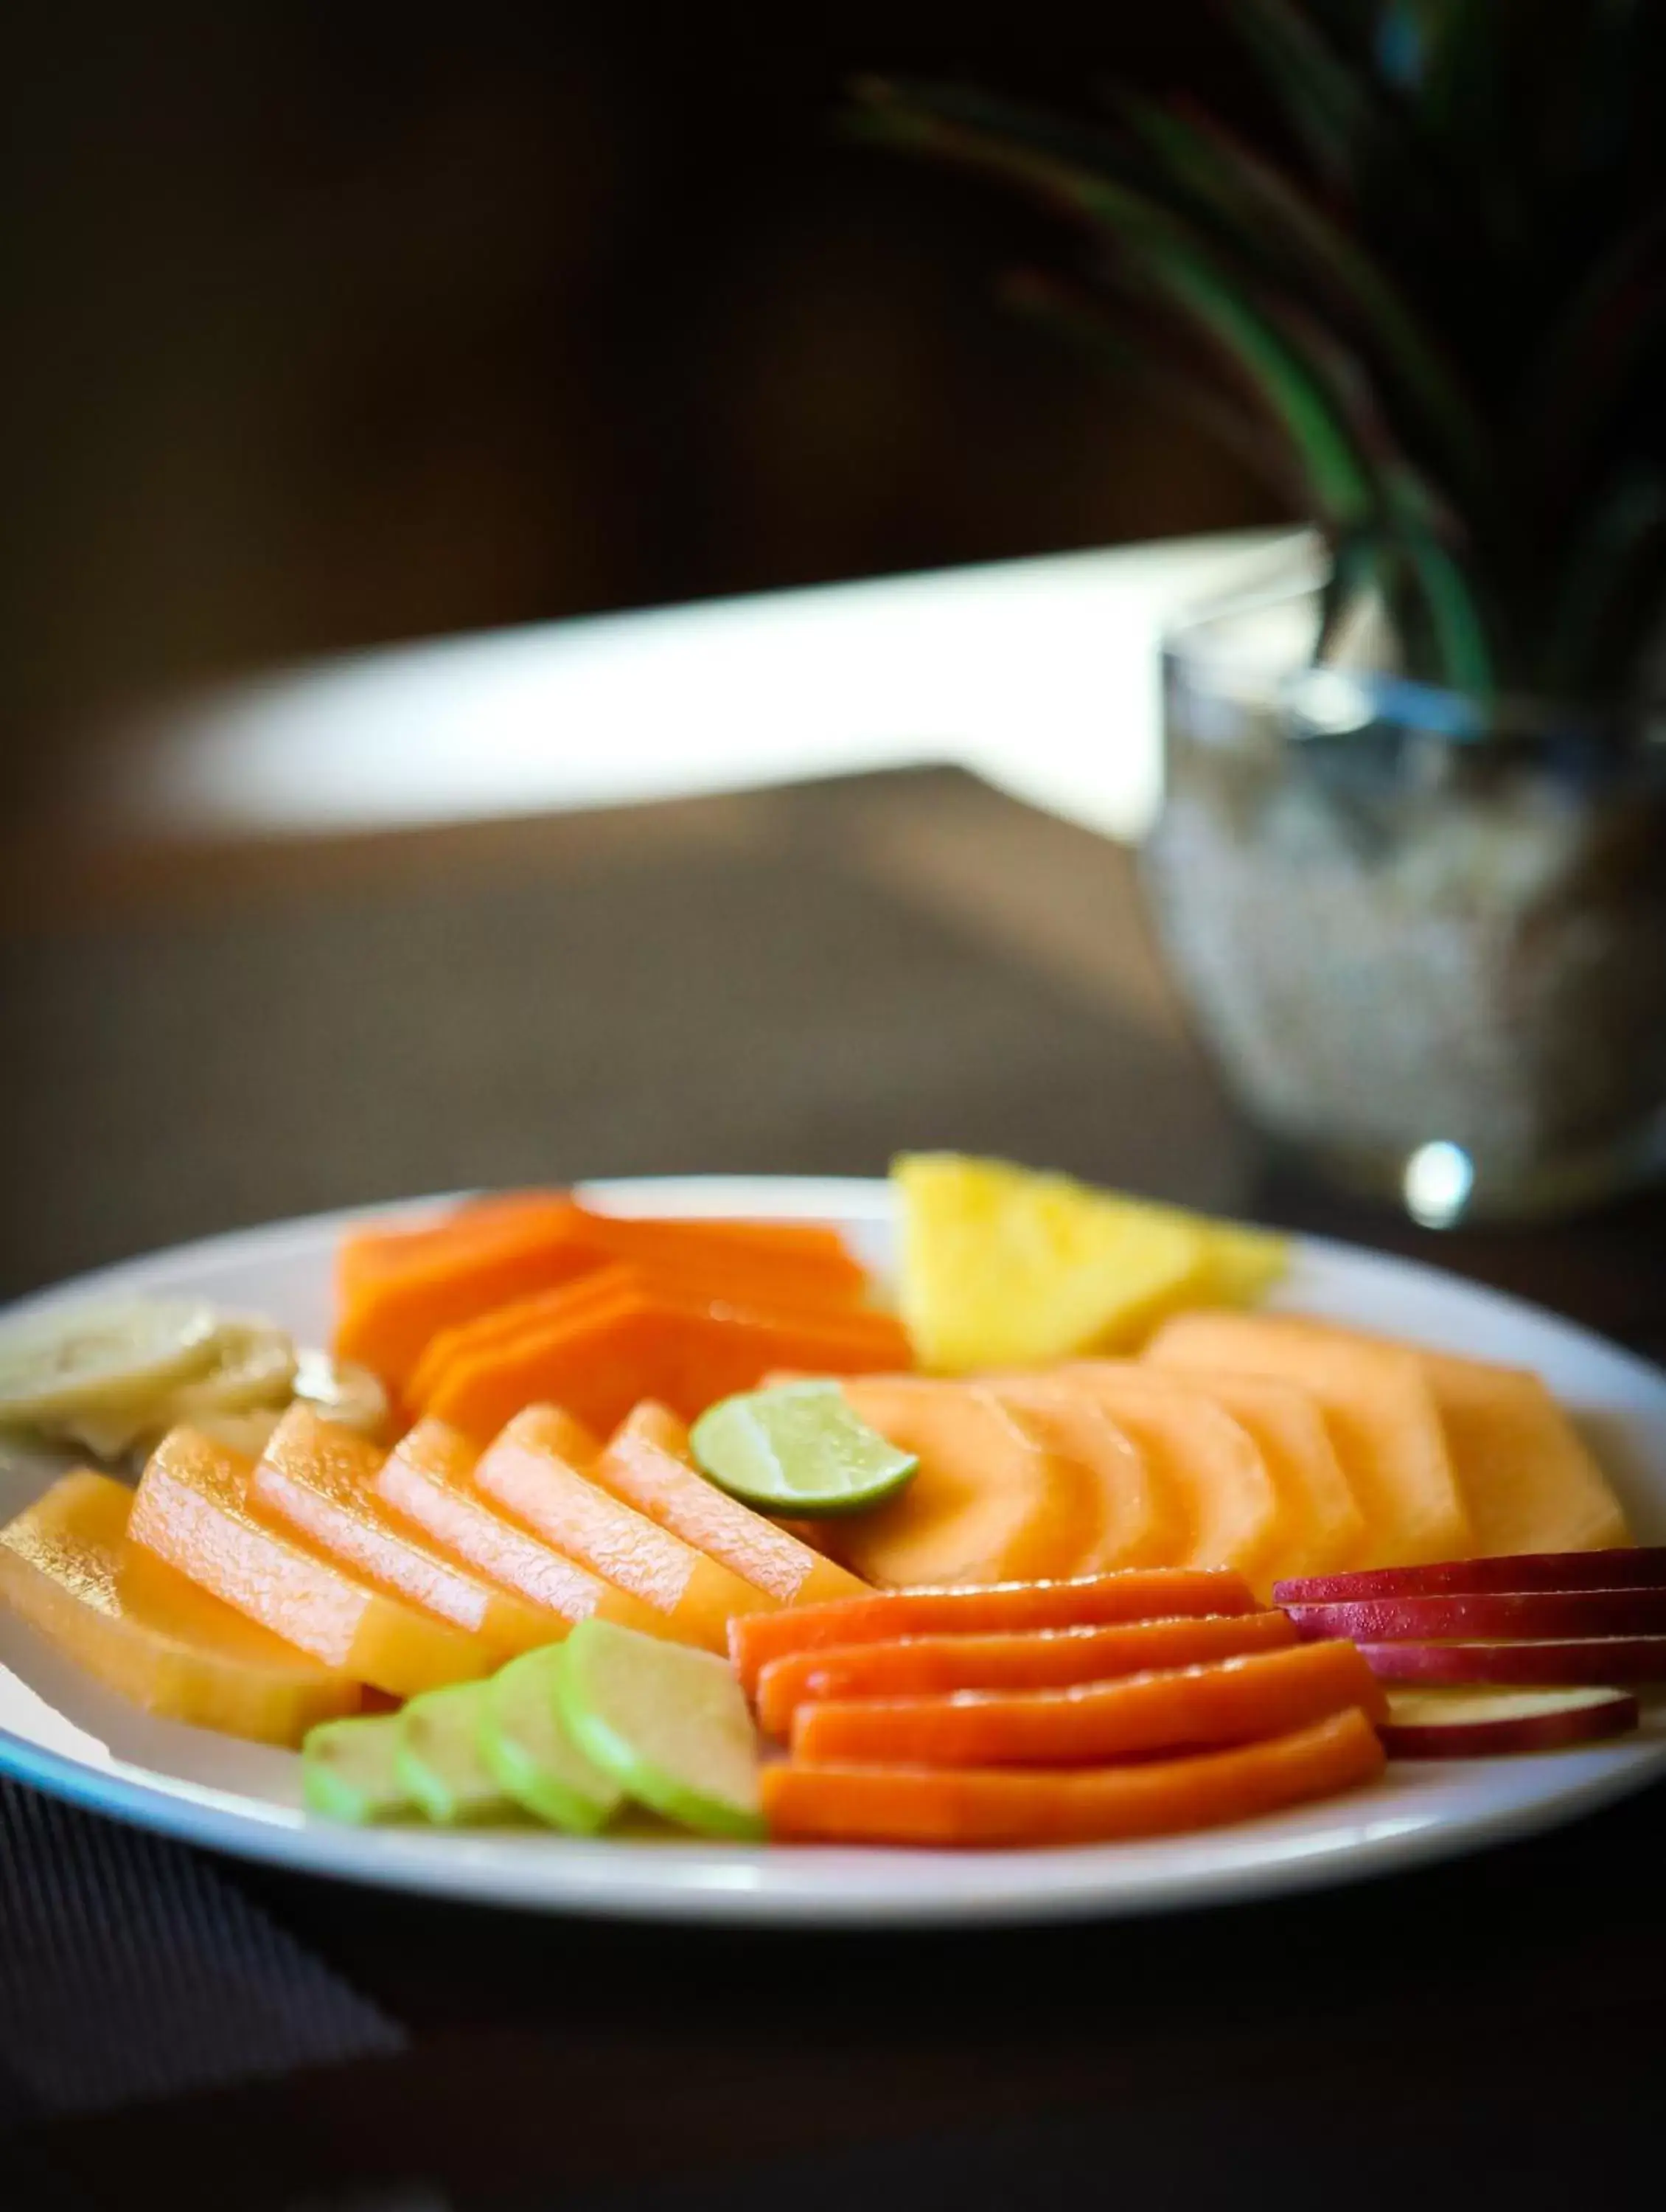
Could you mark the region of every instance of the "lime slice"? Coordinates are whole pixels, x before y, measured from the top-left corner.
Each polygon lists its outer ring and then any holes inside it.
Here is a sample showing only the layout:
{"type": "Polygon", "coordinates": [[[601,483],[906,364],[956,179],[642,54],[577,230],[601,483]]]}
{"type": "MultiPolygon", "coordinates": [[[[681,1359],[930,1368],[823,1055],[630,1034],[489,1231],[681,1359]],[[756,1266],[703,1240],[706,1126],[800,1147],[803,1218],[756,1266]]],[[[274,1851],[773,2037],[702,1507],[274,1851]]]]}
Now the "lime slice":
{"type": "Polygon", "coordinates": [[[561,1715],[580,1750],[635,1800],[674,1821],[704,1833],[754,1841],[766,1836],[758,1784],[759,1742],[744,1695],[727,1662],[713,1655],[592,1618],[579,1624],[567,1638],[556,1685],[561,1715]]]}
{"type": "Polygon", "coordinates": [[[410,1816],[417,1809],[396,1773],[396,1755],[400,1715],[346,1718],[323,1723],[308,1731],[302,1746],[303,1801],[310,1810],[335,1820],[358,1825],[410,1816]]]}
{"type": "Polygon", "coordinates": [[[730,1397],[710,1407],[694,1424],[690,1440],[698,1466],[720,1488],[765,1512],[816,1518],[861,1511],[890,1498],[914,1475],[918,1464],[917,1456],[900,1449],[856,1416],[836,1382],[809,1381],[730,1397]]]}
{"type": "Polygon", "coordinates": [[[488,1683],[480,1680],[455,1684],[411,1698],[398,1716],[394,1753],[394,1772],[403,1790],[431,1820],[442,1825],[476,1824],[514,1817],[516,1811],[481,1757],[478,1745],[488,1683]]]}
{"type": "Polygon", "coordinates": [[[214,1362],[217,1323],[212,1310],[192,1301],[144,1301],[40,1317],[0,1334],[0,1423],[33,1425],[113,1408],[124,1414],[136,1405],[159,1398],[177,1383],[207,1369],[214,1362]]]}
{"type": "Polygon", "coordinates": [[[619,1808],[624,1793],[616,1782],[585,1756],[572,1738],[557,1706],[557,1685],[566,1646],[557,1644],[525,1653],[502,1668],[487,1687],[478,1741],[482,1760],[504,1794],[542,1820],[568,1832],[591,1833],[603,1826],[619,1808]]]}

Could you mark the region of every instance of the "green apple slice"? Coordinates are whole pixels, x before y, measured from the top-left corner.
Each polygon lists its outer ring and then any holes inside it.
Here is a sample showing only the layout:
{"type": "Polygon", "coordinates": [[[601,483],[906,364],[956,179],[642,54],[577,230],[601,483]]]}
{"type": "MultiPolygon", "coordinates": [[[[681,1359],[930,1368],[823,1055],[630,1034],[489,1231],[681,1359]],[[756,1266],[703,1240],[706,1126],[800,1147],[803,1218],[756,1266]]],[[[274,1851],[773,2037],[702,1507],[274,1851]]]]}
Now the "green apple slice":
{"type": "Polygon", "coordinates": [[[399,1714],[336,1719],[313,1727],[304,1739],[301,1755],[303,1801],[310,1810],[334,1820],[357,1825],[408,1818],[417,1809],[395,1770],[399,1714]]]}
{"type": "Polygon", "coordinates": [[[552,1826],[571,1832],[592,1833],[603,1827],[618,1809],[625,1794],[616,1781],[587,1758],[573,1741],[559,1708],[557,1686],[566,1647],[560,1644],[525,1653],[503,1667],[487,1686],[478,1740],[481,1759],[503,1793],[527,1811],[552,1826]]]}
{"type": "Polygon", "coordinates": [[[691,1449],[700,1468],[716,1486],[765,1513],[818,1518],[865,1510],[891,1497],[914,1476],[919,1462],[857,1418],[835,1382],[809,1381],[742,1394],[719,1401],[701,1414],[690,1432],[691,1449]]]}
{"type": "Polygon", "coordinates": [[[766,1836],[759,1790],[759,1741],[743,1692],[726,1661],[714,1655],[591,1618],[578,1625],[566,1640],[556,1685],[561,1715],[579,1749],[633,1798],[669,1820],[705,1834],[758,1841],[766,1836]]]}
{"type": "Polygon", "coordinates": [[[431,1821],[442,1825],[478,1824],[515,1818],[517,1808],[506,1796],[480,1755],[479,1741],[488,1683],[471,1680],[427,1692],[411,1698],[398,1715],[394,1751],[394,1771],[402,1788],[431,1821]]]}

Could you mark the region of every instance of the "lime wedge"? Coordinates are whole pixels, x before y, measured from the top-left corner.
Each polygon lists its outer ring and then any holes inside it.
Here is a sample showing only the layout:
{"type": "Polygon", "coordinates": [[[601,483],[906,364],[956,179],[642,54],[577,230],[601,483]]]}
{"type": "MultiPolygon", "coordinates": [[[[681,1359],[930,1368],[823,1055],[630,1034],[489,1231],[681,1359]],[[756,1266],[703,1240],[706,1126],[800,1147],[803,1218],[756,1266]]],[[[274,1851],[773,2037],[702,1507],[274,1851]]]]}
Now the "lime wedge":
{"type": "Polygon", "coordinates": [[[727,1662],[714,1655],[591,1618],[579,1624],[566,1640],[556,1690],[562,1716],[579,1748],[631,1796],[668,1819],[702,1833],[760,1841],[766,1835],[758,1787],[759,1741],[744,1694],[727,1662]]]}
{"type": "Polygon", "coordinates": [[[398,1714],[332,1720],[312,1728],[301,1746],[303,1801],[310,1810],[335,1820],[359,1825],[411,1816],[416,1808],[395,1772],[398,1714]]]}
{"type": "Polygon", "coordinates": [[[481,1759],[503,1794],[548,1824],[572,1832],[592,1833],[605,1825],[619,1807],[624,1793],[617,1783],[587,1759],[573,1741],[561,1717],[557,1700],[557,1685],[566,1649],[560,1644],[525,1653],[501,1668],[487,1687],[478,1740],[481,1759]]]}
{"type": "Polygon", "coordinates": [[[479,1739],[488,1683],[470,1680],[421,1693],[409,1700],[398,1717],[394,1755],[395,1775],[406,1793],[431,1820],[442,1825],[476,1824],[514,1817],[516,1808],[503,1793],[479,1753],[479,1739]]]}
{"type": "Polygon", "coordinates": [[[861,1511],[889,1498],[915,1474],[917,1456],[900,1449],[856,1416],[836,1382],[809,1381],[729,1397],[707,1409],[692,1427],[691,1443],[698,1466],[719,1487],[761,1511],[804,1517],[821,1517],[861,1511]]]}

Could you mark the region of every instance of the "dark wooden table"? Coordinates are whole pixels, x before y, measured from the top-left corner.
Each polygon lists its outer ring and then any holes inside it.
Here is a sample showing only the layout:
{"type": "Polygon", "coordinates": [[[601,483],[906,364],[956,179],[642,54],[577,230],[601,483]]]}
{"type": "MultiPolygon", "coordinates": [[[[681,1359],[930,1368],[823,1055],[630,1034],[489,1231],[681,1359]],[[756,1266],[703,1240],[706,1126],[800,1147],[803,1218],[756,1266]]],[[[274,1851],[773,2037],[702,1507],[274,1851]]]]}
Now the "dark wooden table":
{"type": "MultiPolygon", "coordinates": [[[[953,775],[929,774],[451,835],[215,854],[64,855],[14,874],[0,956],[13,1064],[31,1076],[0,1095],[0,1133],[15,1173],[4,1261],[9,1288],[233,1223],[460,1183],[706,1169],[874,1173],[902,1146],[986,1147],[1167,1196],[1395,1247],[1539,1299],[1656,1357],[1666,1356],[1666,1207],[1655,1197],[1551,1231],[1433,1237],[1270,1173],[1190,1043],[1147,942],[1126,856],[953,775]]],[[[403,2055],[11,2133],[0,2149],[1,2203],[404,2207],[940,2206],[1643,2203],[1666,2051],[1666,1793],[1656,1791],[1571,1829],[1441,1869],[1287,1901],[1059,1929],[790,1938],[528,1918],[232,1868],[237,1885],[411,2033],[403,2055]]]]}

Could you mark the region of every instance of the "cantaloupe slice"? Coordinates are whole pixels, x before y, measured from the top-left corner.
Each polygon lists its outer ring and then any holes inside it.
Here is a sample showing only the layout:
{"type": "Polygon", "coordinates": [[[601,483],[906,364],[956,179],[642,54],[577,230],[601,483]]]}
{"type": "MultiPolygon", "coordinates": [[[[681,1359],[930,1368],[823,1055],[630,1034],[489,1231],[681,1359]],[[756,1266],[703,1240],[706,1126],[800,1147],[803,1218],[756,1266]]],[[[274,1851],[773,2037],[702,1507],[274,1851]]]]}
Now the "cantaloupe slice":
{"type": "Polygon", "coordinates": [[[127,1541],[132,1490],[100,1473],[68,1474],[0,1533],[0,1599],[104,1685],[148,1711],[186,1723],[292,1747],[315,1724],[355,1711],[360,1701],[360,1684],[270,1633],[127,1541]]]}
{"type": "Polygon", "coordinates": [[[474,1473],[478,1489],[542,1537],[661,1614],[670,1637],[720,1652],[727,1649],[727,1622],[737,1613],[771,1607],[776,1600],[595,1483],[572,1462],[570,1422],[554,1407],[533,1406],[517,1415],[482,1455],[474,1473]]]}
{"type": "Polygon", "coordinates": [[[1367,1525],[1367,1547],[1360,1565],[1409,1565],[1469,1555],[1475,1541],[1431,1384],[1415,1354],[1400,1346],[1352,1337],[1286,1316],[1198,1313],[1174,1316],[1159,1333],[1148,1353],[1152,1362],[1165,1367],[1236,1370],[1286,1380],[1306,1390],[1318,1401],[1330,1426],[1342,1463],[1367,1525]]]}
{"type": "Polygon", "coordinates": [[[193,1430],[177,1427],[156,1446],[136,1492],[129,1527],[130,1537],[214,1595],[343,1674],[401,1698],[489,1671],[490,1647],[435,1614],[375,1587],[366,1577],[325,1556],[306,1540],[276,1527],[251,1506],[248,1493],[254,1467],[248,1458],[193,1430]]]}
{"type": "Polygon", "coordinates": [[[1180,1550],[1166,1565],[1235,1568],[1262,1596],[1271,1588],[1273,1568],[1287,1525],[1285,1509],[1262,1452],[1247,1430],[1208,1396],[1184,1382],[1130,1362],[1078,1362],[1062,1371],[1125,1429],[1145,1456],[1157,1481],[1168,1485],[1179,1504],[1186,1531],[1180,1550]]]}
{"type": "Polygon", "coordinates": [[[900,1158],[891,1173],[900,1202],[900,1308],[918,1364],[942,1374],[1037,1364],[1096,1350],[1130,1348],[1164,1314],[1205,1293],[1209,1246],[1202,1226],[1171,1212],[1151,1212],[1067,1178],[948,1153],[900,1158]]]}
{"type": "Polygon", "coordinates": [[[1098,1483],[1081,1462],[1050,1449],[1021,1413],[984,1387],[908,1376],[841,1378],[845,1397],[859,1418],[920,1461],[918,1472],[901,1492],[874,1510],[827,1528],[844,1562],[865,1581],[881,1586],[1021,1580],[1070,1574],[1098,1535],[1101,1507],[1098,1483]]]}
{"type": "Polygon", "coordinates": [[[1016,1411],[1045,1448],[1077,1462],[1091,1472],[1098,1489],[1098,1527],[1082,1557],[1069,1567],[1071,1574],[1091,1574],[1124,1568],[1172,1565],[1189,1549],[1190,1528],[1181,1500],[1172,1480],[1155,1473],[1138,1444],[1091,1394],[1071,1384],[1069,1368],[1013,1375],[991,1386],[1001,1403],[1016,1411]]]}
{"type": "Polygon", "coordinates": [[[583,1619],[597,1616],[650,1633],[665,1633],[664,1617],[525,1530],[482,1495],[472,1480],[479,1449],[459,1432],[430,1419],[415,1426],[388,1456],[373,1480],[376,1492],[387,1506],[458,1559],[560,1622],[558,1635],[583,1619]]]}
{"type": "Polygon", "coordinates": [[[856,1577],[817,1550],[717,1487],[691,1463],[687,1426],[669,1409],[649,1400],[634,1408],[589,1469],[592,1480],[783,1604],[803,1604],[859,1595],[864,1587],[856,1577]]]}
{"type": "Polygon", "coordinates": [[[1261,1450],[1284,1510],[1284,1528],[1276,1553],[1275,1579],[1355,1565],[1366,1548],[1366,1526],[1320,1408],[1312,1396],[1294,1384],[1261,1376],[1188,1369],[1185,1378],[1249,1431],[1261,1450]],[[1299,1559],[1326,1563],[1301,1568],[1290,1563],[1299,1559]]]}
{"type": "MultiPolygon", "coordinates": [[[[1475,1360],[1419,1346],[1409,1346],[1431,1385],[1473,1531],[1472,1551],[1478,1556],[1597,1549],[1625,1545],[1632,1540],[1620,1502],[1571,1421],[1539,1376],[1529,1370],[1475,1360]]],[[[1312,1324],[1330,1337],[1379,1345],[1390,1340],[1330,1324],[1312,1324]]]]}
{"type": "Polygon", "coordinates": [[[264,1449],[251,1480],[251,1503],[331,1556],[482,1640],[486,1648],[484,1672],[509,1657],[558,1640],[571,1625],[566,1619],[497,1584],[400,1520],[374,1489],[385,1454],[368,1439],[319,1419],[311,1408],[297,1403],[285,1413],[264,1449]]]}
{"type": "Polygon", "coordinates": [[[1451,1354],[1419,1352],[1420,1362],[1432,1385],[1474,1530],[1474,1548],[1481,1555],[1603,1549],[1633,1542],[1622,1507],[1597,1464],[1541,1377],[1533,1372],[1463,1359],[1451,1354]]]}

